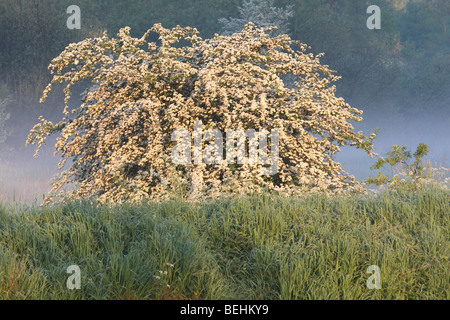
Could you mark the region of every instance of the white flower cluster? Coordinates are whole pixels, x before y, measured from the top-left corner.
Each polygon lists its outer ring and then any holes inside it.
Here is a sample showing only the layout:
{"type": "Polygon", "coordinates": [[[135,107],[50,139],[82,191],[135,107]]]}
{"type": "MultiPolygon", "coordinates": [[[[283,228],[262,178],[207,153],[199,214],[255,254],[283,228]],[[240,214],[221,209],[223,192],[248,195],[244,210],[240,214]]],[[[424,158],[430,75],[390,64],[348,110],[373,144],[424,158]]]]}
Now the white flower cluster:
{"type": "MultiPolygon", "coordinates": [[[[164,278],[166,278],[170,275],[169,274],[167,271],[159,270],[159,275],[154,275],[154,278],[158,280],[161,280],[162,276],[164,278]]],[[[166,263],[166,267],[167,266],[173,269],[174,268],[174,264],[168,263],[166,263]]],[[[168,283],[166,283],[166,286],[169,290],[170,288],[170,284],[168,283]]],[[[170,279],[166,279],[167,282],[170,279]]]]}

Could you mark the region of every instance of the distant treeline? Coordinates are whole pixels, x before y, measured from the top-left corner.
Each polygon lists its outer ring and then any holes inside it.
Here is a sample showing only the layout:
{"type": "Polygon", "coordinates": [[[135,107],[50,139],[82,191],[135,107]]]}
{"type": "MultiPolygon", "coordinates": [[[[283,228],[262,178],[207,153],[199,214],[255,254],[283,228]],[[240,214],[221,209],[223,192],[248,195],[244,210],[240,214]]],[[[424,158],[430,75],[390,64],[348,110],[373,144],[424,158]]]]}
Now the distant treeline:
{"type": "MultiPolygon", "coordinates": [[[[294,4],[294,16],[290,21],[290,36],[309,45],[313,53],[325,52],[322,62],[329,65],[342,79],[338,84],[338,94],[348,99],[363,97],[372,101],[379,99],[399,99],[407,96],[412,101],[444,101],[450,91],[450,2],[446,0],[382,0],[372,1],[350,0],[346,1],[328,0],[279,0],[275,3],[281,7],[294,4]],[[381,9],[381,30],[370,30],[366,27],[367,7],[376,3],[381,9]]],[[[222,31],[218,19],[239,16],[238,8],[244,0],[131,0],[114,1],[104,0],[0,0],[0,85],[6,84],[16,103],[12,112],[22,112],[38,101],[51,76],[47,68],[50,62],[70,43],[79,41],[87,37],[99,36],[105,29],[113,37],[121,27],[131,26],[133,36],[139,37],[156,23],[162,23],[165,28],[178,25],[196,27],[204,39],[222,31]],[[81,30],[69,30],[65,23],[69,16],[66,12],[67,6],[77,4],[81,9],[81,30]]]]}

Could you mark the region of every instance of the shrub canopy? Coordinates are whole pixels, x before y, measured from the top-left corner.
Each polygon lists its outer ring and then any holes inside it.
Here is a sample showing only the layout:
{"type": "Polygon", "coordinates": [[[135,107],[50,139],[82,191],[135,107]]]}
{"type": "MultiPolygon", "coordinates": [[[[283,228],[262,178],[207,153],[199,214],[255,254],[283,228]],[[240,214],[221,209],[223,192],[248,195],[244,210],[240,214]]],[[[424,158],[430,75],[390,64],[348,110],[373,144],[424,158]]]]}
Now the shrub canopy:
{"type": "Polygon", "coordinates": [[[349,121],[361,121],[362,111],[351,107],[341,98],[335,96],[336,87],[330,84],[339,78],[326,66],[319,63],[320,55],[306,54],[307,45],[290,39],[289,35],[269,36],[270,29],[260,29],[250,22],[241,32],[228,36],[215,35],[212,39],[204,40],[199,37],[196,29],[178,26],[170,30],[156,24],[140,39],[130,37],[130,28],[121,28],[117,38],[109,38],[105,32],[101,37],[70,44],[49,66],[55,76],[44,92],[42,102],[55,84],[65,82],[65,107],[63,120],[55,124],[40,117],[41,122],[31,130],[27,143],[38,144],[36,156],[49,134],[59,133],[55,147],[61,154],[60,170],[69,158],[74,161],[54,185],[54,192],[72,181],[80,185],[71,195],[78,197],[92,196],[101,201],[123,202],[149,198],[155,199],[169,196],[173,190],[184,190],[184,196],[191,199],[214,196],[225,193],[244,193],[261,192],[265,189],[289,194],[320,190],[343,190],[361,187],[352,176],[344,172],[334,158],[341,146],[350,145],[363,149],[372,157],[374,133],[368,137],[355,131],[349,121]],[[171,138],[173,132],[181,127],[193,133],[195,121],[201,121],[205,129],[217,129],[224,133],[229,129],[279,130],[278,170],[276,174],[263,176],[259,175],[262,164],[228,164],[225,159],[222,163],[181,165],[174,163],[170,153],[176,144],[171,138]],[[68,103],[73,85],[90,78],[95,85],[87,91],[80,106],[70,111],[68,103]],[[159,35],[159,42],[150,42],[146,40],[153,31],[159,35]],[[296,80],[293,85],[288,85],[282,80],[288,76],[296,80]]]}

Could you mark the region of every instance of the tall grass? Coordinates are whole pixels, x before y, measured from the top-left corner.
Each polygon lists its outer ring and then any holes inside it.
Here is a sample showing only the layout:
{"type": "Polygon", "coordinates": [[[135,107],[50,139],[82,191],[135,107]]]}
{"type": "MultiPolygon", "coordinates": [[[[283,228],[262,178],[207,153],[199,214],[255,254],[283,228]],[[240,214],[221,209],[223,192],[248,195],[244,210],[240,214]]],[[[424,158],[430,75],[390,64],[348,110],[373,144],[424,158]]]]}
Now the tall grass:
{"type": "Polygon", "coordinates": [[[87,201],[75,201],[52,207],[21,206],[13,203],[3,203],[0,208],[0,298],[5,299],[449,299],[449,228],[450,190],[435,185],[429,185],[418,190],[402,189],[386,191],[376,195],[348,195],[331,198],[321,195],[288,198],[272,195],[230,198],[198,203],[189,203],[179,200],[162,203],[144,202],[138,205],[98,206],[87,201]],[[70,275],[65,272],[69,265],[79,265],[81,270],[81,290],[69,290],[65,284],[70,275]],[[381,290],[368,289],[366,283],[369,276],[366,271],[371,264],[381,268],[381,290]]]}

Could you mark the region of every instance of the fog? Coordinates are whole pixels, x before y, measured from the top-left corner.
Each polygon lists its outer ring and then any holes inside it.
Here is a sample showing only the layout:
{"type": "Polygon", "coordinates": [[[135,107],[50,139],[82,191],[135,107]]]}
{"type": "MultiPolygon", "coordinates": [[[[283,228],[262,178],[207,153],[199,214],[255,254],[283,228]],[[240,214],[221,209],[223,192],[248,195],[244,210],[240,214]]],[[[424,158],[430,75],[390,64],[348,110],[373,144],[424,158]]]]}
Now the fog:
{"type": "MultiPolygon", "coordinates": [[[[391,151],[394,144],[400,146],[405,145],[413,154],[420,142],[428,145],[430,150],[428,154],[423,160],[429,160],[436,167],[443,166],[449,168],[450,164],[449,160],[450,156],[450,112],[448,104],[443,104],[435,107],[431,106],[427,109],[441,110],[438,112],[424,112],[417,114],[404,115],[398,112],[392,104],[388,104],[380,107],[381,111],[377,112],[376,108],[369,108],[363,112],[363,121],[359,123],[353,123],[355,130],[362,131],[366,134],[372,133],[374,128],[379,128],[380,130],[374,142],[375,152],[380,156],[386,156],[387,152],[391,151]]],[[[344,147],[336,158],[343,166],[346,171],[352,174],[359,180],[366,179],[369,175],[373,176],[377,174],[378,170],[370,170],[370,167],[375,163],[376,158],[371,159],[363,152],[352,147],[344,147]]],[[[390,170],[382,172],[390,173],[390,170]]],[[[423,105],[427,105],[425,101],[423,105]]]]}
{"type": "MultiPolygon", "coordinates": [[[[388,103],[384,105],[375,104],[381,111],[377,111],[375,107],[367,102],[365,111],[363,107],[364,101],[351,105],[364,111],[362,122],[352,122],[356,131],[362,131],[367,135],[373,132],[373,128],[380,128],[379,133],[374,143],[376,153],[380,156],[385,156],[394,144],[406,146],[413,153],[419,143],[426,143],[430,148],[430,152],[423,160],[430,160],[435,167],[443,166],[449,168],[450,148],[450,112],[439,113],[425,112],[407,115],[398,112],[399,107],[388,103]]],[[[33,116],[29,115],[20,119],[10,119],[16,122],[12,124],[16,129],[13,147],[14,152],[8,155],[3,154],[3,165],[0,170],[0,177],[1,185],[0,190],[1,198],[11,200],[18,200],[30,203],[42,203],[43,195],[50,191],[50,182],[58,173],[57,167],[60,155],[54,157],[55,136],[51,137],[42,149],[37,158],[32,157],[37,147],[32,144],[25,148],[26,137],[33,125],[37,123],[38,114],[33,116]]],[[[354,147],[345,146],[335,158],[342,164],[345,171],[355,176],[360,181],[367,179],[370,175],[374,176],[379,172],[369,168],[376,162],[376,156],[372,160],[365,152],[354,147]]],[[[47,119],[57,122],[62,113],[47,114],[47,119]]],[[[445,110],[442,105],[434,108],[438,110],[445,110]]],[[[389,174],[391,170],[383,170],[383,172],[389,174]]]]}
{"type": "MultiPolygon", "coordinates": [[[[375,128],[381,129],[373,145],[378,156],[385,156],[394,145],[405,146],[413,153],[419,143],[426,143],[431,150],[424,160],[429,160],[436,167],[449,167],[450,149],[450,38],[448,32],[448,11],[440,7],[449,5],[443,1],[379,0],[381,11],[381,29],[375,30],[367,28],[367,4],[361,1],[349,1],[281,0],[273,2],[285,8],[276,19],[259,14],[257,8],[248,8],[245,19],[262,19],[265,24],[282,24],[292,38],[310,45],[313,53],[325,52],[321,61],[342,76],[336,95],[344,97],[351,106],[364,111],[362,123],[353,123],[355,130],[370,135],[375,128]]],[[[50,139],[37,158],[32,157],[37,146],[24,147],[29,130],[37,123],[40,115],[55,123],[61,119],[63,107],[62,87],[57,87],[45,103],[39,105],[38,100],[51,78],[47,66],[68,44],[99,35],[107,29],[109,36],[115,36],[120,27],[130,26],[134,35],[139,37],[155,23],[162,23],[164,27],[189,26],[198,28],[203,39],[211,37],[227,24],[219,23],[220,19],[238,17],[241,1],[223,0],[209,7],[210,2],[167,0],[167,7],[152,1],[122,1],[120,5],[101,1],[79,1],[82,16],[81,29],[69,29],[66,23],[68,2],[49,0],[29,1],[27,5],[12,1],[0,0],[0,101],[9,94],[14,102],[8,104],[6,111],[12,116],[5,122],[10,133],[5,144],[0,138],[0,199],[41,202],[43,197],[50,189],[49,181],[56,175],[59,158],[54,156],[55,136],[50,139]]],[[[344,147],[336,157],[346,171],[361,181],[378,173],[369,168],[376,162],[364,152],[351,147],[344,147]]],[[[71,100],[73,105],[77,107],[79,94],[85,88],[77,88],[71,100]]],[[[0,133],[3,127],[0,119],[0,133]]]]}

